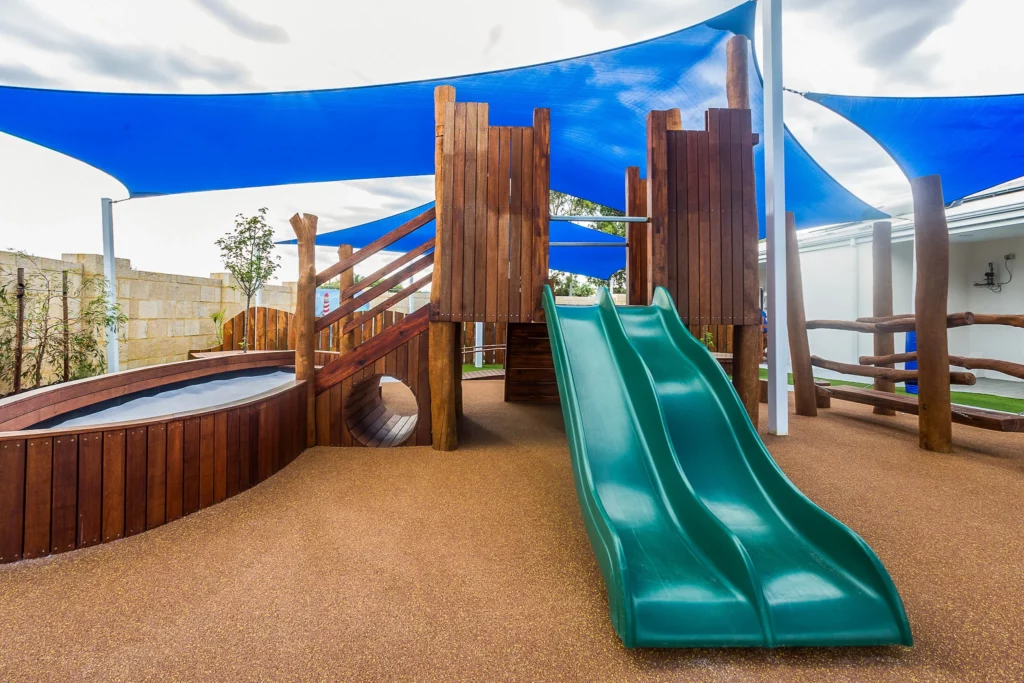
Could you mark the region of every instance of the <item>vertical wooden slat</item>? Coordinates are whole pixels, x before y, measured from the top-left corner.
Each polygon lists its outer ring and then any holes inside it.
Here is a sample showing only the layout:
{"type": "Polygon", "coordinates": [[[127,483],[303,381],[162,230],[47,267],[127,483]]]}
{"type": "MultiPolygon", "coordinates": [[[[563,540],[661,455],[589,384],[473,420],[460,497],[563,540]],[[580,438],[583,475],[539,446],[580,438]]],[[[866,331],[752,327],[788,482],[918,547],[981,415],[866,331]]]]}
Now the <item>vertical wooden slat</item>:
{"type": "Polygon", "coordinates": [[[532,321],[534,308],[533,267],[534,243],[534,208],[533,181],[533,128],[525,128],[523,132],[521,191],[522,199],[521,255],[520,272],[521,283],[520,288],[520,321],[532,321]]]}
{"type": "Polygon", "coordinates": [[[712,279],[710,254],[710,205],[708,154],[708,137],[706,131],[696,131],[696,137],[698,144],[698,174],[700,249],[700,273],[701,286],[699,324],[703,326],[710,324],[711,302],[711,289],[712,279]]]}
{"type": "Polygon", "coordinates": [[[512,132],[509,127],[500,127],[499,132],[499,145],[498,196],[498,229],[496,278],[497,282],[497,320],[503,323],[508,322],[509,312],[510,219],[511,210],[509,189],[510,184],[512,132]]]}
{"type": "Polygon", "coordinates": [[[522,196],[521,192],[522,176],[523,128],[512,128],[511,135],[511,198],[509,238],[510,249],[509,262],[509,320],[518,322],[520,318],[520,306],[522,230],[522,196]]]}
{"type": "Polygon", "coordinates": [[[26,459],[25,454],[25,440],[7,440],[0,443],[0,563],[11,562],[22,559],[24,527],[26,459]]]}
{"type": "Polygon", "coordinates": [[[722,321],[722,258],[721,249],[722,237],[720,145],[719,133],[720,129],[719,109],[712,109],[707,111],[707,127],[708,161],[709,220],[710,312],[709,325],[719,325],[722,321]]]}
{"type": "Polygon", "coordinates": [[[430,395],[429,362],[429,345],[427,341],[427,334],[420,334],[418,370],[419,377],[417,398],[418,408],[418,416],[416,442],[419,445],[430,445],[432,437],[432,421],[430,395]]]}
{"type": "Polygon", "coordinates": [[[184,420],[183,463],[183,499],[182,514],[187,515],[197,511],[200,507],[200,470],[202,431],[200,417],[184,420]]]}
{"type": "Polygon", "coordinates": [[[167,481],[167,424],[155,424],[148,427],[147,438],[147,481],[146,528],[150,529],[162,525],[166,521],[167,481]]]}
{"type": "Polygon", "coordinates": [[[246,337],[248,343],[248,347],[251,351],[256,348],[255,344],[256,338],[255,331],[256,327],[255,323],[256,319],[256,307],[252,307],[247,310],[249,310],[249,322],[246,337]]]}
{"type": "Polygon", "coordinates": [[[751,127],[751,118],[749,110],[740,110],[741,128],[740,143],[742,148],[743,202],[743,225],[744,295],[744,323],[748,325],[760,325],[759,307],[758,246],[759,229],[755,190],[755,178],[753,164],[753,145],[751,127]]]}
{"type": "Polygon", "coordinates": [[[103,463],[103,432],[96,432],[80,435],[78,449],[78,482],[77,503],[78,507],[77,524],[77,547],[91,546],[101,542],[102,535],[103,463]]]}
{"type": "Polygon", "coordinates": [[[227,420],[227,412],[220,412],[215,415],[214,424],[215,436],[213,470],[213,503],[222,502],[227,496],[228,427],[227,420]]]}
{"type": "MultiPolygon", "coordinates": [[[[651,259],[650,276],[651,288],[668,285],[668,219],[667,128],[667,112],[658,110],[649,112],[647,119],[647,173],[648,215],[650,219],[651,259]]],[[[646,297],[650,300],[650,294],[646,297]]]]}
{"type": "MultiPolygon", "coordinates": [[[[680,195],[678,191],[679,147],[677,143],[681,133],[669,130],[666,135],[667,217],[667,226],[665,240],[667,253],[666,264],[666,287],[672,295],[674,300],[679,300],[684,269],[681,265],[681,252],[685,251],[682,244],[685,240],[685,232],[680,236],[679,204],[678,200],[680,195]]],[[[685,320],[684,308],[680,308],[681,319],[685,320]]]]}
{"type": "Polygon", "coordinates": [[[488,193],[489,132],[488,121],[488,105],[482,102],[478,107],[477,139],[476,224],[477,230],[474,263],[475,268],[474,287],[473,321],[484,321],[486,312],[487,288],[488,243],[493,240],[493,233],[489,230],[488,193]]]}
{"type": "Polygon", "coordinates": [[[466,195],[467,129],[468,103],[456,103],[454,168],[451,176],[454,194],[450,215],[452,219],[451,308],[453,322],[462,319],[462,313],[466,211],[466,195]]]}
{"type": "Polygon", "coordinates": [[[478,152],[477,131],[479,119],[478,114],[478,103],[467,103],[465,141],[466,155],[465,160],[464,181],[465,185],[464,192],[462,255],[463,270],[462,277],[462,303],[460,320],[472,320],[475,301],[475,291],[477,220],[477,172],[478,152]]]}
{"type": "Polygon", "coordinates": [[[257,350],[264,350],[267,348],[266,341],[266,308],[262,306],[255,307],[255,343],[254,348],[257,350]]]}
{"type": "MultiPolygon", "coordinates": [[[[332,412],[332,435],[337,432],[339,445],[348,447],[353,445],[352,435],[346,423],[347,416],[345,412],[344,405],[342,398],[351,396],[352,389],[354,380],[350,378],[343,381],[340,385],[336,385],[339,406],[339,410],[336,414],[332,412]]],[[[335,394],[335,387],[332,387],[332,396],[335,394]]],[[[331,404],[333,408],[334,399],[332,397],[331,404]]]]}
{"type": "Polygon", "coordinates": [[[743,129],[742,122],[743,117],[742,110],[730,109],[732,144],[731,148],[732,154],[731,164],[732,168],[732,231],[733,283],[732,289],[733,299],[733,325],[743,325],[745,317],[744,274],[744,208],[743,187],[747,180],[744,176],[743,160],[744,154],[742,136],[743,129]]]}
{"type": "Polygon", "coordinates": [[[112,430],[103,433],[103,457],[102,480],[103,495],[102,504],[102,535],[105,543],[123,537],[125,528],[125,430],[112,430]]]}
{"type": "Polygon", "coordinates": [[[500,240],[499,227],[499,216],[501,192],[499,177],[500,177],[501,128],[488,126],[487,175],[486,224],[487,242],[486,262],[484,276],[486,284],[484,319],[488,321],[497,320],[498,310],[497,304],[498,292],[498,260],[499,256],[498,245],[500,240]]]}
{"type": "Polygon", "coordinates": [[[240,409],[236,409],[226,412],[227,444],[225,497],[235,496],[239,491],[239,477],[240,467],[239,463],[240,445],[239,423],[240,417],[240,409]]]}
{"type": "Polygon", "coordinates": [[[203,415],[200,419],[199,470],[199,508],[206,508],[214,502],[214,465],[215,443],[215,420],[214,415],[203,415]]]}
{"type": "Polygon", "coordinates": [[[146,427],[137,427],[126,430],[125,498],[125,535],[130,536],[146,530],[147,504],[147,492],[146,488],[148,475],[147,458],[148,436],[146,427]]]}
{"type": "Polygon", "coordinates": [[[686,256],[689,279],[689,317],[687,322],[691,324],[699,324],[701,307],[702,282],[700,240],[699,147],[698,131],[686,131],[686,189],[688,246],[686,256]]]}
{"type": "Polygon", "coordinates": [[[260,481],[259,476],[259,405],[251,405],[247,407],[249,414],[249,471],[248,486],[251,487],[256,485],[260,481]]]}
{"type": "Polygon", "coordinates": [[[343,438],[344,425],[341,417],[343,410],[342,406],[343,388],[341,385],[334,385],[330,390],[330,396],[329,401],[330,409],[330,432],[329,445],[334,446],[339,446],[344,445],[343,438]]]}
{"type": "Polygon", "coordinates": [[[51,536],[51,552],[58,553],[74,549],[76,541],[78,471],[78,436],[72,434],[54,437],[54,443],[51,536]]]}
{"type": "Polygon", "coordinates": [[[543,303],[541,293],[549,273],[549,214],[550,128],[550,111],[546,109],[535,109],[533,121],[534,138],[533,143],[533,205],[534,209],[533,226],[532,286],[534,307],[533,316],[534,321],[543,321],[543,303]]]}
{"type": "Polygon", "coordinates": [[[235,317],[226,321],[223,325],[223,342],[220,350],[228,351],[237,350],[235,343],[234,329],[235,321],[235,317]]]}
{"type": "MultiPolygon", "coordinates": [[[[718,144],[720,200],[721,260],[722,265],[721,280],[721,317],[724,324],[733,323],[733,264],[732,247],[733,243],[732,184],[732,110],[718,110],[718,144]]],[[[720,347],[725,353],[725,343],[720,347]]],[[[725,339],[724,332],[720,339],[725,339]]]]}
{"type": "Polygon", "coordinates": [[[271,410],[269,401],[264,401],[259,404],[257,409],[258,421],[258,439],[257,443],[258,453],[258,459],[257,482],[262,482],[271,474],[273,451],[272,440],[271,410]]]}
{"type": "Polygon", "coordinates": [[[689,320],[691,315],[690,261],[691,255],[689,239],[689,214],[687,184],[687,133],[683,131],[669,132],[668,145],[674,156],[675,161],[669,188],[669,192],[675,195],[676,215],[674,225],[671,226],[676,232],[676,252],[667,256],[670,262],[674,259],[677,276],[677,289],[674,293],[681,320],[685,322],[689,320]]]}
{"type": "Polygon", "coordinates": [[[52,476],[53,470],[53,439],[49,437],[41,437],[27,440],[25,466],[24,519],[24,533],[23,558],[27,559],[44,556],[50,554],[51,506],[52,476]]]}
{"type": "Polygon", "coordinates": [[[318,446],[330,446],[330,389],[317,395],[315,410],[316,410],[317,442],[318,446]]]}
{"type": "Polygon", "coordinates": [[[184,464],[185,427],[183,421],[174,421],[167,424],[167,438],[166,459],[167,463],[166,478],[166,521],[173,521],[182,517],[184,508],[185,473],[184,464]]]}
{"type": "MultiPolygon", "coordinates": [[[[442,206],[441,219],[436,223],[438,227],[436,241],[440,248],[440,262],[436,270],[438,277],[432,281],[432,286],[440,290],[437,296],[438,316],[441,320],[447,321],[451,319],[451,297],[452,285],[451,278],[453,258],[453,237],[455,169],[457,165],[455,154],[455,102],[447,102],[444,106],[444,130],[448,133],[443,135],[442,145],[443,173],[445,180],[442,184],[442,206]]],[[[362,334],[361,328],[356,331],[357,336],[362,334]]]]}
{"type": "Polygon", "coordinates": [[[278,311],[277,315],[276,334],[278,349],[285,350],[289,348],[288,343],[288,321],[290,314],[285,311],[278,311]]]}
{"type": "Polygon", "coordinates": [[[238,422],[239,461],[238,480],[238,488],[239,492],[247,490],[250,486],[250,464],[251,460],[250,419],[251,406],[246,406],[239,409],[238,422]]]}

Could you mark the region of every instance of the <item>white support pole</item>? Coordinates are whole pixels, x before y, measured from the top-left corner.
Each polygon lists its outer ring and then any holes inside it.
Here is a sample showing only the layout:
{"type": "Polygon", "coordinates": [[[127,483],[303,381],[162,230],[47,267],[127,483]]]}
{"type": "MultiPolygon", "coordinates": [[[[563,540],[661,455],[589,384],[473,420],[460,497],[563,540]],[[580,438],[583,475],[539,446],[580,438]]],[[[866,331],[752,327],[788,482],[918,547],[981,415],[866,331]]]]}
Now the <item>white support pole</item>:
{"type": "Polygon", "coordinates": [[[788,435],[788,382],[787,361],[789,354],[787,331],[786,256],[786,221],[784,152],[782,40],[782,0],[768,0],[763,4],[765,174],[767,253],[767,312],[769,323],[768,356],[768,392],[769,434],[788,435]]]}
{"type": "Polygon", "coordinates": [[[477,348],[474,355],[474,366],[477,368],[483,368],[483,352],[480,348],[483,344],[484,331],[483,330],[483,322],[476,322],[475,325],[474,344],[477,348]]]}
{"type": "MultiPolygon", "coordinates": [[[[108,198],[101,198],[104,279],[106,284],[106,297],[108,310],[117,304],[117,286],[113,231],[112,200],[108,198]]],[[[108,327],[106,331],[106,356],[108,373],[117,372],[119,368],[118,332],[117,327],[108,327]]]]}

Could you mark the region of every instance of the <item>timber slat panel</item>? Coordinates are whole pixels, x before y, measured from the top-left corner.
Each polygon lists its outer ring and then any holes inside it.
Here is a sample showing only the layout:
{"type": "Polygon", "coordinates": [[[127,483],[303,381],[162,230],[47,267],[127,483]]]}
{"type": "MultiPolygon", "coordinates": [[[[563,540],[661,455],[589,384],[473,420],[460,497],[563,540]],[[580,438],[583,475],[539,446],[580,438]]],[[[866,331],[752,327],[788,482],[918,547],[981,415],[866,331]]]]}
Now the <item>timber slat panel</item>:
{"type": "Polygon", "coordinates": [[[146,516],[147,494],[146,487],[148,474],[147,463],[148,436],[146,427],[137,427],[126,430],[125,485],[125,536],[130,536],[146,530],[146,516]]]}
{"type": "Polygon", "coordinates": [[[520,302],[519,306],[520,320],[524,322],[533,320],[534,298],[532,274],[533,270],[534,204],[533,185],[533,128],[523,128],[522,169],[519,181],[518,193],[521,197],[520,275],[520,302]]]}
{"type": "Polygon", "coordinates": [[[227,497],[228,437],[227,412],[218,412],[214,418],[214,449],[213,472],[213,502],[217,503],[222,501],[227,497]]]}
{"type": "Polygon", "coordinates": [[[721,170],[720,166],[721,152],[719,133],[720,119],[717,110],[709,110],[707,117],[707,133],[704,137],[707,141],[708,152],[707,156],[708,162],[709,259],[710,263],[710,315],[707,325],[718,325],[722,323],[722,259],[721,246],[722,240],[721,217],[721,189],[720,182],[721,170]]]}
{"type": "Polygon", "coordinates": [[[25,453],[26,446],[24,439],[3,441],[0,445],[0,562],[12,562],[22,558],[23,548],[25,477],[26,470],[25,453]]]}
{"type": "Polygon", "coordinates": [[[199,469],[199,508],[206,508],[214,503],[214,461],[215,439],[215,415],[205,415],[200,418],[199,469]]]}
{"type": "Polygon", "coordinates": [[[500,148],[497,199],[498,197],[498,259],[496,275],[497,279],[497,321],[507,322],[509,318],[509,283],[511,206],[508,200],[508,189],[510,185],[511,171],[512,129],[508,127],[499,127],[499,142],[500,148]]]}
{"type": "Polygon", "coordinates": [[[550,115],[549,109],[536,109],[534,113],[532,178],[533,194],[533,232],[532,241],[533,249],[531,281],[533,302],[532,320],[537,321],[544,321],[542,288],[549,276],[549,225],[550,115]]]}
{"type": "Polygon", "coordinates": [[[185,516],[200,509],[200,468],[201,418],[189,418],[184,422],[183,461],[183,501],[182,512],[185,516]]]}
{"type": "Polygon", "coordinates": [[[520,322],[520,305],[522,234],[522,203],[521,186],[519,181],[522,177],[523,151],[523,129],[518,127],[511,130],[511,191],[509,237],[509,321],[520,322]]]}
{"type": "Polygon", "coordinates": [[[226,497],[234,496],[239,492],[240,454],[240,433],[239,429],[240,415],[241,409],[234,409],[226,413],[227,445],[225,483],[226,497]]]}
{"type": "Polygon", "coordinates": [[[478,215],[477,206],[477,183],[478,177],[477,170],[478,160],[477,131],[479,120],[477,103],[466,103],[465,159],[464,174],[464,198],[463,209],[460,213],[463,217],[462,254],[462,278],[461,320],[472,319],[473,308],[475,304],[475,275],[476,243],[478,230],[476,223],[478,215]]]}
{"type": "Polygon", "coordinates": [[[155,424],[148,427],[147,436],[147,481],[146,528],[150,529],[164,524],[166,520],[167,480],[167,424],[155,424]]]}
{"type": "Polygon", "coordinates": [[[167,424],[167,440],[166,459],[167,463],[166,478],[166,521],[173,521],[179,519],[184,513],[184,451],[185,429],[183,421],[174,421],[167,424]]]}
{"type": "Polygon", "coordinates": [[[453,172],[444,174],[445,182],[450,178],[453,186],[453,209],[450,213],[446,212],[443,218],[450,219],[452,233],[451,294],[451,308],[452,320],[461,319],[462,307],[464,256],[464,238],[466,215],[465,179],[466,173],[466,135],[468,108],[466,103],[456,103],[456,107],[454,143],[455,149],[453,172]]]}
{"type": "Polygon", "coordinates": [[[125,492],[125,429],[107,431],[103,433],[102,500],[102,534],[104,542],[118,539],[124,536],[125,492]]]}
{"type": "Polygon", "coordinates": [[[478,114],[476,150],[477,155],[476,166],[477,173],[476,184],[476,215],[475,222],[477,229],[473,262],[475,269],[473,291],[474,295],[469,318],[478,321],[485,321],[487,290],[488,243],[493,240],[493,233],[489,230],[488,215],[488,181],[489,139],[489,106],[485,103],[480,103],[477,110],[478,114]]]}
{"type": "Polygon", "coordinates": [[[44,556],[50,553],[50,528],[52,477],[53,438],[49,437],[27,439],[26,450],[25,473],[24,514],[24,535],[23,558],[27,559],[44,556]]]}
{"type": "Polygon", "coordinates": [[[75,434],[54,437],[51,536],[51,553],[64,552],[75,548],[76,538],[78,471],[78,438],[75,434]]]}
{"type": "Polygon", "coordinates": [[[497,298],[498,294],[498,245],[500,238],[498,225],[500,189],[501,129],[497,127],[488,127],[488,133],[486,197],[486,231],[487,235],[486,260],[482,276],[485,282],[485,301],[483,309],[483,320],[498,320],[497,298]]]}
{"type": "Polygon", "coordinates": [[[720,225],[722,274],[721,275],[721,314],[722,322],[731,321],[733,317],[733,278],[732,233],[733,227],[732,204],[732,159],[733,155],[731,130],[732,126],[730,110],[718,110],[718,145],[720,178],[719,182],[720,192],[719,203],[721,208],[720,225]]]}
{"type": "Polygon", "coordinates": [[[102,536],[102,504],[103,492],[102,487],[103,475],[103,432],[94,432],[79,436],[78,453],[78,493],[77,547],[91,546],[101,542],[102,536]]]}

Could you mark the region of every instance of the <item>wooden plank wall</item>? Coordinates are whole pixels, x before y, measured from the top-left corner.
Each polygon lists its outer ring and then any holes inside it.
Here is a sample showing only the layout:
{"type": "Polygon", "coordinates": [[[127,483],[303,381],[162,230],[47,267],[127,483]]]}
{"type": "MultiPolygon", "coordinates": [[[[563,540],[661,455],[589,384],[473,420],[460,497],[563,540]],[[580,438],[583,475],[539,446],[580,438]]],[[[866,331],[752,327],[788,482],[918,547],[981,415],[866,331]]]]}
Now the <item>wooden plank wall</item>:
{"type": "MultiPolygon", "coordinates": [[[[476,335],[475,325],[467,324],[463,326],[463,336],[462,345],[464,349],[472,348],[478,345],[489,346],[502,346],[506,345],[507,324],[499,323],[483,323],[483,339],[478,342],[476,335]]],[[[483,363],[488,364],[504,364],[505,358],[505,350],[500,348],[483,351],[483,363]]],[[[471,352],[465,352],[462,357],[464,363],[473,363],[474,357],[471,352]]]]}
{"type": "Polygon", "coordinates": [[[515,324],[509,323],[504,387],[505,393],[505,401],[516,402],[559,403],[558,388],[548,334],[547,326],[543,324],[515,324]]]}
{"type": "Polygon", "coordinates": [[[296,427],[305,423],[305,387],[298,381],[268,396],[170,420],[138,421],[121,425],[0,433],[0,563],[39,557],[111,541],[151,529],[242,492],[285,467],[303,451],[303,432],[296,427]]]}
{"type": "Polygon", "coordinates": [[[753,150],[750,111],[743,109],[709,109],[706,114],[706,131],[667,130],[665,112],[651,112],[648,121],[648,214],[652,221],[652,284],[668,287],[685,324],[696,327],[759,324],[757,255],[758,225],[754,191],[753,150]]]}
{"type": "Polygon", "coordinates": [[[548,275],[548,214],[549,124],[548,110],[535,110],[533,127],[489,126],[487,103],[446,102],[442,164],[444,182],[441,193],[442,211],[438,234],[441,241],[440,292],[436,310],[431,310],[431,319],[440,321],[527,322],[543,320],[541,292],[548,275]]]}
{"type": "MultiPolygon", "coordinates": [[[[431,414],[428,363],[428,332],[424,331],[383,353],[349,376],[316,396],[317,421],[317,445],[328,446],[431,446],[431,414]],[[388,412],[381,400],[377,382],[382,375],[402,381],[416,397],[418,412],[411,420],[400,421],[403,416],[388,412]],[[386,432],[392,434],[391,440],[383,438],[386,432]]],[[[386,324],[381,331],[386,330],[392,324],[386,324]]]]}

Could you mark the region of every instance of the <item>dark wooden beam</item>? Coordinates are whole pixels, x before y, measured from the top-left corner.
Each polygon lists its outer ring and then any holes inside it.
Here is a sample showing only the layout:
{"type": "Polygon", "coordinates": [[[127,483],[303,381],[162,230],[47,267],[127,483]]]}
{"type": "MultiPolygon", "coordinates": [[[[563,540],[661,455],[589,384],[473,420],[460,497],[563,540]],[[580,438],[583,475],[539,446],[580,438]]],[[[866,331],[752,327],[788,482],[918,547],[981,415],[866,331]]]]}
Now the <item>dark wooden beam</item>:
{"type": "Polygon", "coordinates": [[[791,212],[786,213],[787,299],[788,317],[787,322],[793,375],[796,413],[801,416],[817,417],[817,402],[806,326],[800,257],[795,225],[795,215],[791,212]]]}

